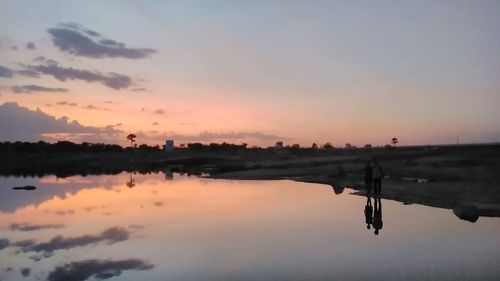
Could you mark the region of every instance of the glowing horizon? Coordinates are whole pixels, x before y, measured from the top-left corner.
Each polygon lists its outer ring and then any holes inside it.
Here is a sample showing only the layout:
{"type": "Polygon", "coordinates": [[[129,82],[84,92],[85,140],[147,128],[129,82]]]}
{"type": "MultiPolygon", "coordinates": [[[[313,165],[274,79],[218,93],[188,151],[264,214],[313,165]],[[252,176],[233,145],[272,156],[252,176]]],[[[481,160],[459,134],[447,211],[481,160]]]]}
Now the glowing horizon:
{"type": "MultiPolygon", "coordinates": [[[[182,136],[186,139],[175,143],[212,142],[215,138],[204,140],[198,136],[204,133],[230,137],[226,142],[268,146],[279,140],[304,146],[329,142],[336,146],[369,144],[386,145],[392,137],[399,137],[401,145],[454,143],[489,142],[500,140],[499,112],[496,105],[500,103],[500,61],[494,59],[500,46],[500,3],[486,1],[476,2],[454,1],[402,3],[386,2],[381,3],[309,2],[305,1],[253,3],[229,1],[202,2],[150,2],[146,4],[129,1],[50,3],[20,1],[0,4],[0,105],[10,102],[59,118],[65,116],[85,126],[100,127],[112,126],[115,130],[128,133],[142,132],[149,137],[138,139],[138,143],[159,144],[162,136],[182,136]],[[23,88],[31,84],[40,88],[23,88]]],[[[8,115],[0,123],[1,130],[8,131],[23,125],[8,115]]],[[[117,143],[127,143],[122,137],[113,136],[117,143]]]]}

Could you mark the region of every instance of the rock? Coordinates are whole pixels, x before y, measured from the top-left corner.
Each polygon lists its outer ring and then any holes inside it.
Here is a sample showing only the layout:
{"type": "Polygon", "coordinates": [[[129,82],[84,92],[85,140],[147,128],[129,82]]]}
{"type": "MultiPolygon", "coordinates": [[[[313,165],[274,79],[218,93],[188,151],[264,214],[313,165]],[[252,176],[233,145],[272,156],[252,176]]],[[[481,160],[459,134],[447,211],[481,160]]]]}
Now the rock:
{"type": "Polygon", "coordinates": [[[11,189],[16,190],[34,190],[38,188],[34,186],[27,185],[27,186],[14,187],[11,189]]]}
{"type": "Polygon", "coordinates": [[[453,213],[459,218],[473,223],[477,221],[479,217],[479,212],[477,208],[473,206],[458,206],[453,209],[453,213]]]}

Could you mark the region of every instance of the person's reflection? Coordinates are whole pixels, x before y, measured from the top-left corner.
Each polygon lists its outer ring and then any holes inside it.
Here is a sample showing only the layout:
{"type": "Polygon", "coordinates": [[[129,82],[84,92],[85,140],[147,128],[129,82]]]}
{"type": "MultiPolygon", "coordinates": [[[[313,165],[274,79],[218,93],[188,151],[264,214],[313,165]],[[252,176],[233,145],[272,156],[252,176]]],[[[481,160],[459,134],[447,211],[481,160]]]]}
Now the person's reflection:
{"type": "Polygon", "coordinates": [[[367,229],[370,229],[373,222],[373,210],[371,197],[368,193],[367,196],[366,194],[367,200],[364,211],[365,217],[365,221],[367,225],[367,229]]]}
{"type": "Polygon", "coordinates": [[[135,180],[132,176],[132,173],[130,173],[130,179],[126,182],[126,186],[130,188],[134,187],[135,185],[135,180]]]}
{"type": "Polygon", "coordinates": [[[373,226],[375,230],[373,234],[378,235],[383,226],[382,215],[382,206],[380,197],[376,197],[375,200],[374,207],[375,207],[373,219],[373,226]]]}

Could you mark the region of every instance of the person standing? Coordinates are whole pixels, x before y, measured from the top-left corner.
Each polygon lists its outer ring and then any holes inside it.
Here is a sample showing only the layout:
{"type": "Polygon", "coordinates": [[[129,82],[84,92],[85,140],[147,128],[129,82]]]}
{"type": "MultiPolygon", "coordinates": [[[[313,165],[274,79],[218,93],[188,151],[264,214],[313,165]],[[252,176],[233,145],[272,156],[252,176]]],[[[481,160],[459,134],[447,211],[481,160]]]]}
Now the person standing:
{"type": "Polygon", "coordinates": [[[373,179],[373,171],[369,161],[367,161],[366,164],[364,172],[364,178],[367,194],[371,194],[372,185],[373,179]]]}
{"type": "Polygon", "coordinates": [[[380,164],[381,163],[378,163],[377,159],[374,159],[373,164],[372,170],[373,176],[372,175],[373,181],[374,194],[380,195],[381,191],[381,187],[382,179],[384,175],[384,172],[380,164]]]}

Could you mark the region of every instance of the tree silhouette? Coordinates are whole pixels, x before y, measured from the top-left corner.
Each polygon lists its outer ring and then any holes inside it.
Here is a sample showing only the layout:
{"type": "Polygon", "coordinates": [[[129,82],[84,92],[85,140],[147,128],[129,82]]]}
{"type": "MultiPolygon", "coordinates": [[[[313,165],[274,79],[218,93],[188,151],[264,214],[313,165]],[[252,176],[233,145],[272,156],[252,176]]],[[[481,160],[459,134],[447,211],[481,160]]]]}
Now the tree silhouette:
{"type": "Polygon", "coordinates": [[[395,147],[398,142],[399,142],[397,138],[395,136],[394,138],[392,138],[391,142],[395,147]]]}
{"type": "Polygon", "coordinates": [[[134,134],[130,134],[126,137],[131,143],[131,147],[133,147],[133,143],[135,142],[135,138],[138,137],[134,134]]]}

